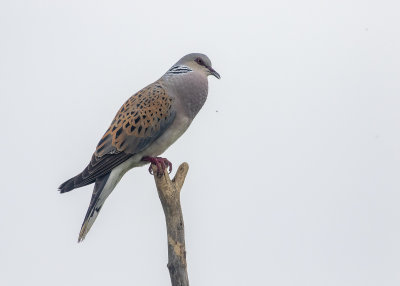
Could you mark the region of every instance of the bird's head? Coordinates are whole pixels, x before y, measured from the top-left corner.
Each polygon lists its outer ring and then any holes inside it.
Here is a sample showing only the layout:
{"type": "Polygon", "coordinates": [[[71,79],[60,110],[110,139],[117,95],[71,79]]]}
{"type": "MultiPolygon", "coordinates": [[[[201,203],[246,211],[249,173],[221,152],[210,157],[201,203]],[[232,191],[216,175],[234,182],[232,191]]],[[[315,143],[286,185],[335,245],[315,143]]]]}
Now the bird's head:
{"type": "Polygon", "coordinates": [[[185,56],[179,60],[176,64],[177,65],[182,65],[187,66],[193,70],[194,71],[199,72],[205,75],[205,76],[212,75],[219,79],[220,79],[220,77],[219,73],[215,71],[212,67],[211,61],[210,60],[206,55],[199,53],[192,53],[185,56]]]}

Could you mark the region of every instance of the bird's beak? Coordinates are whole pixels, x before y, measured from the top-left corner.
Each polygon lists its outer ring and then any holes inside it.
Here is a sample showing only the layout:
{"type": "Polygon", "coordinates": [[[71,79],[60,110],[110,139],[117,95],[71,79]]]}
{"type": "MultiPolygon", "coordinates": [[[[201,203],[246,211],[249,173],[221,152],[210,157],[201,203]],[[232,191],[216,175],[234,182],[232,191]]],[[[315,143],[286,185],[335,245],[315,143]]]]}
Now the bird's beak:
{"type": "Polygon", "coordinates": [[[218,72],[217,72],[211,67],[207,67],[210,72],[210,75],[212,75],[216,77],[218,79],[220,79],[221,78],[218,72]]]}

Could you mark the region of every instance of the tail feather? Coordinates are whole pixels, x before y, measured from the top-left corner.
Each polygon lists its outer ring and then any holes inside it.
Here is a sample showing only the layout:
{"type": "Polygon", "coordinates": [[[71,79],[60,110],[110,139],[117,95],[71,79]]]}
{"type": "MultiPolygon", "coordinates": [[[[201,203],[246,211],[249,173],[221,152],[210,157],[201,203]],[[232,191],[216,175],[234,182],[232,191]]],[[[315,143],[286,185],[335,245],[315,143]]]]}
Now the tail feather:
{"type": "Polygon", "coordinates": [[[79,234],[78,243],[84,240],[91,227],[96,219],[98,214],[103,206],[105,200],[111,192],[114,186],[109,190],[104,190],[107,182],[111,174],[109,173],[96,179],[92,196],[91,201],[84,220],[79,234]]]}

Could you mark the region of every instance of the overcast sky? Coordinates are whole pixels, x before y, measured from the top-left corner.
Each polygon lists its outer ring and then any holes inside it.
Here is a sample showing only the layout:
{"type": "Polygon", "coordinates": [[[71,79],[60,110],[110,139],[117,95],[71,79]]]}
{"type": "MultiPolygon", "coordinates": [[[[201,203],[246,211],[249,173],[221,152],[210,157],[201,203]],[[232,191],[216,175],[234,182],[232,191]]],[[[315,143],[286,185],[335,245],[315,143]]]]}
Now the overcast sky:
{"type": "Polygon", "coordinates": [[[153,180],[145,167],[129,171],[106,202],[96,222],[83,243],[77,244],[78,233],[90,200],[92,185],[61,195],[56,191],[60,183],[80,172],[89,161],[96,145],[121,105],[130,95],[157,79],[182,56],[191,52],[202,52],[209,56],[222,79],[209,78],[209,98],[189,129],[164,155],[174,163],[175,170],[183,160],[191,165],[182,193],[182,205],[185,219],[188,269],[191,285],[256,285],[337,286],[400,285],[400,30],[400,1],[293,1],[98,1],[34,1],[0,0],[0,115],[2,130],[1,150],[0,249],[0,285],[147,285],[170,285],[167,263],[167,244],[164,218],[153,180]]]}

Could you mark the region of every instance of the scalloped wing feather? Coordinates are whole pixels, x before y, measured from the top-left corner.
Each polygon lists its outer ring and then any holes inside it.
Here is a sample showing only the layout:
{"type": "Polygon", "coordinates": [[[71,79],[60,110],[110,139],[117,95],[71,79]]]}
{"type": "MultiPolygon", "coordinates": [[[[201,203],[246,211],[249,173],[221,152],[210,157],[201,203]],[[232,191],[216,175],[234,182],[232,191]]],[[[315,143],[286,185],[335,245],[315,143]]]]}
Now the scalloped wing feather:
{"type": "Polygon", "coordinates": [[[155,139],[159,137],[172,122],[175,117],[176,112],[173,108],[173,98],[169,97],[161,84],[155,82],[135,94],[127,100],[117,113],[109,128],[100,141],[96,149],[95,155],[100,157],[106,154],[111,154],[117,152],[125,152],[131,154],[139,153],[151,144],[155,139]]]}
{"type": "Polygon", "coordinates": [[[144,150],[161,135],[171,124],[175,118],[176,112],[173,107],[173,98],[170,97],[160,83],[155,82],[130,97],[119,110],[110,126],[98,144],[89,164],[81,173],[62,184],[59,188],[61,192],[67,192],[75,188],[81,187],[92,183],[99,177],[108,173],[114,168],[127,160],[135,154],[144,150]]]}

